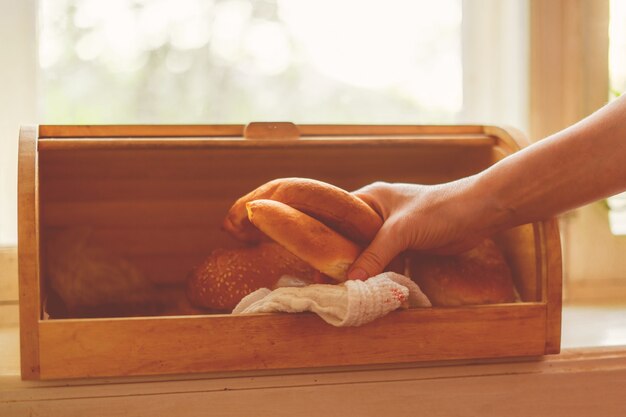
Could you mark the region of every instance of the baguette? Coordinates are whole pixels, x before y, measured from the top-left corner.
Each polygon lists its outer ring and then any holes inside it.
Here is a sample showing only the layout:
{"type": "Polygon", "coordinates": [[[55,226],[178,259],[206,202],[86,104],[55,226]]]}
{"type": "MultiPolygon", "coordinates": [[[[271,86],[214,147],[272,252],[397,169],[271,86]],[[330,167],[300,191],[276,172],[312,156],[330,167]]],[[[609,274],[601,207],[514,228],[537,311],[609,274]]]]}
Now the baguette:
{"type": "Polygon", "coordinates": [[[345,281],[348,268],[356,259],[362,250],[359,246],[322,223],[304,213],[278,201],[268,200],[255,200],[246,204],[249,220],[260,230],[276,242],[283,246],[290,252],[322,273],[338,281],[345,281]]]}
{"type": "Polygon", "coordinates": [[[300,178],[280,178],[264,184],[236,201],[230,209],[223,223],[223,228],[236,238],[246,242],[258,242],[263,240],[263,234],[250,223],[246,210],[246,203],[255,200],[275,200],[292,207],[318,220],[353,241],[362,245],[366,245],[371,242],[382,225],[382,219],[371,207],[358,197],[336,186],[312,179],[300,178]]]}

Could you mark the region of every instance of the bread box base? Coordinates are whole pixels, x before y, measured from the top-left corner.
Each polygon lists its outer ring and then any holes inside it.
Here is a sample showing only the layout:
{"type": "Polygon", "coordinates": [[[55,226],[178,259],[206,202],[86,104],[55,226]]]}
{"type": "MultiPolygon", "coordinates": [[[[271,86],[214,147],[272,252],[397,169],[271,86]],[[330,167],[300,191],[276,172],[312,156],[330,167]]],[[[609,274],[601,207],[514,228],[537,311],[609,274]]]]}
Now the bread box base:
{"type": "Polygon", "coordinates": [[[27,379],[48,379],[318,367],[464,359],[536,356],[560,351],[561,279],[560,241],[555,220],[517,227],[497,237],[511,267],[521,302],[511,304],[403,310],[358,328],[334,328],[312,314],[265,314],[241,316],[219,314],[147,316],[106,318],[49,318],[45,307],[50,297],[50,241],[61,230],[88,228],[99,245],[123,256],[157,285],[177,291],[190,269],[214,248],[236,245],[218,226],[233,200],[272,178],[294,176],[316,178],[350,190],[377,180],[396,182],[439,183],[477,173],[525,144],[519,135],[500,128],[479,126],[346,126],[263,124],[257,125],[175,126],[46,126],[22,128],[20,139],[19,176],[19,263],[22,378],[27,379]]]}

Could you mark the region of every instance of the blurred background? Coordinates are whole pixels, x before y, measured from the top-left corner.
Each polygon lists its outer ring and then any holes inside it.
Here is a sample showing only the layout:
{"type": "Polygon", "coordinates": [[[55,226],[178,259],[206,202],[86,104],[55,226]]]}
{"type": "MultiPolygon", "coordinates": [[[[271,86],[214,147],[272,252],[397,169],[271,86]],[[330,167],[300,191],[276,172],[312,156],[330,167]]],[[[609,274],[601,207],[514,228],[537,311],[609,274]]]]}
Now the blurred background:
{"type": "MultiPolygon", "coordinates": [[[[255,0],[0,0],[0,231],[0,253],[13,271],[17,236],[17,139],[20,124],[175,124],[247,123],[251,121],[292,121],[296,123],[411,124],[493,124],[514,126],[536,141],[579,120],[626,90],[626,0],[365,0],[255,0]]],[[[626,198],[618,196],[561,216],[564,246],[565,300],[571,305],[620,305],[626,302],[626,236],[626,198]]],[[[18,296],[14,277],[0,280],[0,299],[18,296]]],[[[626,343],[626,331],[602,336],[609,344],[626,343]]]]}
{"type": "Polygon", "coordinates": [[[40,4],[39,57],[42,119],[51,123],[242,123],[252,120],[289,120],[302,123],[331,122],[415,123],[452,122],[459,118],[463,109],[462,68],[462,6],[460,0],[446,0],[434,3],[397,1],[387,2],[279,0],[251,1],[237,0],[144,0],[101,1],[95,0],[42,0],[40,4]]]}

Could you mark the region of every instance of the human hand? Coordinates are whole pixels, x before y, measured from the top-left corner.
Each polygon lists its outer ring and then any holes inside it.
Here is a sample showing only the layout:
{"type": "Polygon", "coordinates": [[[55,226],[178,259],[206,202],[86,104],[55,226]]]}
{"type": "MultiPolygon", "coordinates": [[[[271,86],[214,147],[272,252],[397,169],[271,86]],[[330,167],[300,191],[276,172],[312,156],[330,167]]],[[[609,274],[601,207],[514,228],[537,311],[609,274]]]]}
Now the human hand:
{"type": "Polygon", "coordinates": [[[366,186],[354,192],[382,216],[384,223],[375,238],[353,264],[348,274],[349,279],[364,279],[382,272],[385,267],[396,255],[407,249],[433,252],[441,254],[457,253],[469,249],[479,243],[487,234],[487,225],[480,220],[486,218],[481,212],[483,206],[481,199],[468,197],[472,194],[465,192],[470,188],[471,178],[438,185],[426,185],[377,182],[366,186]]]}

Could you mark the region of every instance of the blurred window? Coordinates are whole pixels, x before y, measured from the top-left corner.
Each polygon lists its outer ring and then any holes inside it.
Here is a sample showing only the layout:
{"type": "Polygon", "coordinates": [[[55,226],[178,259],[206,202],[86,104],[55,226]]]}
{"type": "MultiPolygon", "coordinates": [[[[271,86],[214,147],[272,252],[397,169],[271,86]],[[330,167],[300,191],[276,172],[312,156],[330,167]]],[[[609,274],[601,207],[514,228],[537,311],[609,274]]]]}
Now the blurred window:
{"type": "Polygon", "coordinates": [[[246,123],[250,121],[287,120],[299,123],[400,123],[413,124],[458,123],[470,117],[472,122],[483,122],[474,105],[464,95],[464,83],[482,85],[469,60],[482,49],[497,49],[502,40],[492,35],[489,46],[470,33],[491,22],[477,22],[467,16],[491,15],[506,8],[493,1],[429,0],[342,1],[278,0],[249,1],[239,0],[40,0],[40,60],[43,121],[48,123],[246,123]],[[466,34],[481,45],[464,48],[466,34]],[[473,13],[464,13],[468,4],[476,6],[473,13]]]}
{"type": "Polygon", "coordinates": [[[245,123],[252,120],[288,120],[302,123],[345,122],[375,123],[382,122],[452,122],[462,107],[461,24],[461,0],[421,1],[343,1],[277,0],[255,1],[233,0],[116,0],[43,0],[41,11],[40,65],[42,69],[43,109],[45,122],[58,123],[245,123]]]}
{"type": "MultiPolygon", "coordinates": [[[[626,1],[620,0],[610,0],[609,46],[609,73],[610,97],[614,98],[626,92],[626,1]]],[[[609,221],[612,233],[616,235],[626,235],[626,192],[608,199],[609,211],[609,221]]]]}

